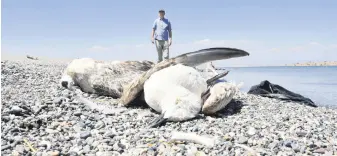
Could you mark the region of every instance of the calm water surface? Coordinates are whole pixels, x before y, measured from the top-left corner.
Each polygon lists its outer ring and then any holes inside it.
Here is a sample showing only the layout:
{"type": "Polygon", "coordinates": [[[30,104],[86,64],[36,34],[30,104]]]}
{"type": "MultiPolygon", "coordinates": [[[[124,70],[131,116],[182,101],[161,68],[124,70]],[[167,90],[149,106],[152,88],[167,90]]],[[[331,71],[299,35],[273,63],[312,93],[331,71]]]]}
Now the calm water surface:
{"type": "Polygon", "coordinates": [[[293,92],[298,93],[313,100],[317,105],[322,106],[337,108],[337,67],[245,67],[243,68],[234,67],[230,68],[226,68],[231,71],[225,78],[230,81],[234,81],[237,83],[244,82],[244,87],[240,90],[247,92],[251,86],[258,84],[263,80],[267,80],[272,83],[280,85],[293,92]]]}

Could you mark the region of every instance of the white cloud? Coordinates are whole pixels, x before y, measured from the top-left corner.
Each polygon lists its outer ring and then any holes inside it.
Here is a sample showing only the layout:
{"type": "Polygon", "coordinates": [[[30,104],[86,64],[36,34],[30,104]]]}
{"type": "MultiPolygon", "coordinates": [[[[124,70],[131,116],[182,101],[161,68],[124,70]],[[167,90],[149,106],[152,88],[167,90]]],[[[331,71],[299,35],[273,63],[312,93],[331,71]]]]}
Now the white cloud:
{"type": "Polygon", "coordinates": [[[289,48],[289,51],[292,52],[302,52],[306,50],[307,48],[303,46],[297,46],[289,48]]]}
{"type": "Polygon", "coordinates": [[[333,49],[337,49],[337,44],[331,44],[330,43],[329,48],[333,49]]]}
{"type": "Polygon", "coordinates": [[[204,40],[195,41],[194,44],[206,44],[211,42],[211,40],[209,39],[202,39],[204,40]]]}
{"type": "Polygon", "coordinates": [[[332,43],[332,45],[326,45],[316,42],[309,42],[311,43],[304,44],[297,46],[289,48],[289,50],[294,52],[311,53],[315,53],[320,54],[328,52],[333,52],[333,50],[335,49],[332,43]]]}
{"type": "Polygon", "coordinates": [[[95,52],[100,52],[107,51],[110,49],[108,47],[104,47],[99,45],[95,45],[90,48],[89,49],[90,51],[95,52]]]}
{"type": "Polygon", "coordinates": [[[278,52],[282,49],[276,48],[271,48],[270,51],[274,52],[278,52]]]}
{"type": "Polygon", "coordinates": [[[311,42],[308,44],[313,45],[322,45],[320,43],[316,42],[312,41],[314,42],[311,42]]]}

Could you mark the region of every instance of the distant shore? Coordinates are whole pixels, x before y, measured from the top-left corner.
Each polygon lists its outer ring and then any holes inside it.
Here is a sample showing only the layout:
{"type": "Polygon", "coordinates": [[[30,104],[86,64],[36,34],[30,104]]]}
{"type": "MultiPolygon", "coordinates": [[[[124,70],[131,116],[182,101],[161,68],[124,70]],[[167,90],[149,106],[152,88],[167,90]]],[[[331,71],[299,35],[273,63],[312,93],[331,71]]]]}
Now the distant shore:
{"type": "Polygon", "coordinates": [[[290,64],[286,64],[286,66],[337,66],[337,61],[326,61],[322,62],[308,62],[300,63],[290,64]]]}

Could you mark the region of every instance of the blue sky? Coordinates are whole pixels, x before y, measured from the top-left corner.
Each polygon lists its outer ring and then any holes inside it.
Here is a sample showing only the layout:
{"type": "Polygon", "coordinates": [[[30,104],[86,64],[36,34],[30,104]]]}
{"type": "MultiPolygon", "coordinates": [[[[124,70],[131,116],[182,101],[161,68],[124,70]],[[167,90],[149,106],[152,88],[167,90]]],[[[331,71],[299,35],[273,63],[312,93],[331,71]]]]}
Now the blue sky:
{"type": "Polygon", "coordinates": [[[150,35],[153,22],[158,16],[158,9],[165,9],[167,18],[171,21],[173,32],[173,42],[170,55],[174,56],[203,48],[219,46],[238,48],[248,51],[251,55],[247,57],[216,61],[215,65],[228,66],[244,66],[277,65],[307,61],[337,61],[337,0],[300,0],[292,1],[288,0],[278,1],[257,0],[253,1],[244,0],[230,1],[221,0],[197,1],[186,1],[171,0],[166,2],[162,1],[135,1],[126,0],[122,1],[102,0],[59,0],[55,1],[39,0],[2,0],[2,53],[17,55],[30,55],[63,58],[72,58],[89,57],[106,60],[156,60],[157,56],[155,47],[150,41],[150,35]]]}

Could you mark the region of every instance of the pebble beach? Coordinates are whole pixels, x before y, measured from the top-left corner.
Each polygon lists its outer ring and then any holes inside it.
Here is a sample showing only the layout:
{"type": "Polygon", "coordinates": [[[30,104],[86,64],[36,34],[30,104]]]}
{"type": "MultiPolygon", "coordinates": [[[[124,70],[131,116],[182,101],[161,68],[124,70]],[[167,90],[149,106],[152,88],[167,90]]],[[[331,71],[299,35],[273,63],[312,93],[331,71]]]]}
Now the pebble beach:
{"type": "Polygon", "coordinates": [[[159,155],[191,156],[198,155],[312,155],[337,155],[337,109],[319,107],[315,108],[303,105],[299,103],[288,102],[247,94],[243,92],[237,93],[231,103],[223,110],[212,116],[206,116],[201,114],[193,120],[182,122],[169,122],[159,128],[147,128],[148,124],[160,115],[144,105],[126,108],[118,104],[118,99],[86,93],[77,88],[75,92],[62,88],[59,84],[62,72],[66,66],[66,62],[27,60],[1,60],[1,155],[35,155],[39,156],[78,155],[98,156],[123,155],[142,155],[146,156],[159,155]],[[192,142],[176,141],[171,140],[173,132],[191,133],[208,138],[212,143],[208,146],[192,142]],[[87,100],[100,106],[94,109],[78,98],[78,94],[87,100]]]}

